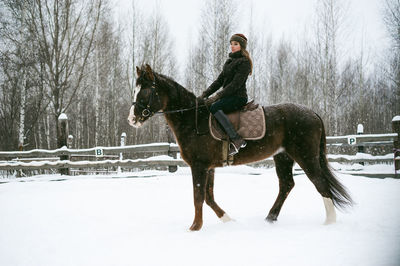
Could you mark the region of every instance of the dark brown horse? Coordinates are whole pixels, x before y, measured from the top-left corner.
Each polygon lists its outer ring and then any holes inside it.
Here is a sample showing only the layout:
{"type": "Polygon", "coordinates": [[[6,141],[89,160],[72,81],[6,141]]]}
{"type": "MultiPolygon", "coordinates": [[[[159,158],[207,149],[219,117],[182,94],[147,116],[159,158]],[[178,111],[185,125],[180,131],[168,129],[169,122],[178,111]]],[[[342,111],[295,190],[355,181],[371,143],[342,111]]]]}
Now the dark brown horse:
{"type": "MultiPolygon", "coordinates": [[[[264,107],[266,122],[266,134],[264,138],[254,141],[250,141],[234,158],[234,165],[239,165],[261,160],[273,156],[279,181],[279,194],[266,219],[270,222],[276,221],[282,206],[289,193],[294,186],[292,170],[294,162],[298,163],[305,172],[323,198],[326,210],[326,224],[336,222],[336,215],[334,206],[341,207],[352,204],[352,200],[344,187],[335,177],[329,169],[326,157],[326,137],[323,123],[320,117],[311,110],[305,107],[293,104],[279,104],[271,106],[264,107]]],[[[131,109],[128,119],[132,126],[139,127],[155,113],[163,113],[169,125],[173,131],[180,148],[181,156],[190,167],[192,172],[195,214],[191,230],[200,230],[203,223],[202,210],[204,201],[213,209],[218,217],[225,222],[231,220],[227,214],[217,204],[214,199],[213,189],[214,183],[214,168],[223,166],[222,153],[222,142],[215,140],[209,133],[199,134],[198,128],[207,128],[209,113],[205,107],[199,107],[196,120],[196,96],[166,76],[153,72],[150,66],[137,67],[137,75],[135,97],[135,102],[131,109]]]]}

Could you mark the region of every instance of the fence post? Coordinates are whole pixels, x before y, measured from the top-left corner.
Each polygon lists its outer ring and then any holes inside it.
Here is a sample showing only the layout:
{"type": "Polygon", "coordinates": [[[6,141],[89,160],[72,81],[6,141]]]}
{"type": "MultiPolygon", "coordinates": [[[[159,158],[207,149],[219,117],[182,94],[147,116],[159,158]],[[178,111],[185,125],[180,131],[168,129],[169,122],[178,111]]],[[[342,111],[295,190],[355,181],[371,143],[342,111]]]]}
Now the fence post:
{"type": "Polygon", "coordinates": [[[392,120],[392,128],[393,132],[398,134],[397,139],[394,140],[394,161],[395,171],[395,175],[397,178],[397,171],[400,170],[400,128],[400,116],[395,116],[392,120]]]}
{"type": "MultiPolygon", "coordinates": [[[[126,135],[127,136],[125,132],[124,131],[121,135],[121,139],[120,146],[123,147],[125,146],[126,139],[126,135]]],[[[123,154],[122,151],[119,155],[119,160],[123,160],[123,154]]],[[[119,173],[123,172],[121,170],[121,168],[119,165],[118,168],[117,172],[119,173]]]]}
{"type": "MultiPolygon", "coordinates": [[[[357,129],[357,135],[362,135],[364,132],[364,128],[362,124],[358,124],[357,129]]],[[[358,153],[364,153],[364,146],[357,143],[358,151],[358,153]]],[[[364,162],[360,162],[361,165],[364,165],[364,162]]]]}
{"type": "Polygon", "coordinates": [[[68,138],[67,142],[68,146],[67,145],[68,149],[72,149],[73,139],[73,135],[69,135],[68,138]]]}
{"type": "MultiPolygon", "coordinates": [[[[171,151],[171,143],[168,144],[170,144],[168,152],[168,156],[170,156],[174,158],[175,159],[177,159],[177,152],[175,152],[171,151]]],[[[175,165],[172,165],[168,166],[169,173],[170,172],[176,172],[178,167],[175,165]]]]}
{"type": "MultiPolygon", "coordinates": [[[[171,143],[176,143],[175,138],[174,140],[174,135],[173,135],[171,130],[168,124],[167,123],[166,128],[167,136],[169,145],[168,156],[170,156],[174,158],[175,159],[177,159],[177,153],[171,151],[171,143]]],[[[176,165],[174,166],[168,166],[169,173],[170,172],[176,172],[178,167],[176,165]]]]}
{"type": "MultiPolygon", "coordinates": [[[[62,112],[58,118],[58,130],[60,138],[58,141],[58,148],[67,147],[68,143],[68,118],[66,114],[63,113],[62,112]]],[[[61,168],[59,172],[63,175],[69,175],[69,168],[61,168]]],[[[59,160],[69,160],[69,156],[67,155],[61,155],[59,160]]]]}

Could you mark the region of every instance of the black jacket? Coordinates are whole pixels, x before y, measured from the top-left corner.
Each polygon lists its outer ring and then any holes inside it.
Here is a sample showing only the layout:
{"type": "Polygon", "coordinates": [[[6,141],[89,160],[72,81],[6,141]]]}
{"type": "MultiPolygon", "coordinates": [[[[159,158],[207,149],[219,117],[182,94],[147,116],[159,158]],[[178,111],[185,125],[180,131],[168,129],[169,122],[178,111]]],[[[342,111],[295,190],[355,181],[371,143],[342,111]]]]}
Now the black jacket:
{"type": "Polygon", "coordinates": [[[251,71],[251,66],[249,60],[239,52],[230,53],[228,58],[223,67],[223,71],[219,75],[217,79],[209,86],[203,94],[203,96],[207,97],[216,92],[222,85],[223,89],[217,93],[218,98],[229,96],[234,96],[247,98],[246,82],[249,74],[251,71]]]}

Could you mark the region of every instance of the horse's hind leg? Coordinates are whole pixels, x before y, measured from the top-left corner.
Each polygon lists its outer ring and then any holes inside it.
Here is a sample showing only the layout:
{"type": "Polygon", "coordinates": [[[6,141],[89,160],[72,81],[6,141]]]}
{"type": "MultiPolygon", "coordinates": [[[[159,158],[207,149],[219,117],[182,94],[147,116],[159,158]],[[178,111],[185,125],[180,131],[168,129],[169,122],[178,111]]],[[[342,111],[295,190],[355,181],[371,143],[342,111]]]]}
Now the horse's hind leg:
{"type": "Polygon", "coordinates": [[[214,177],[215,171],[214,169],[210,169],[207,173],[206,192],[206,198],[205,200],[207,204],[208,205],[213,209],[216,214],[223,222],[227,222],[232,220],[217,204],[214,199],[214,191],[213,193],[214,185],[214,177]]]}
{"type": "Polygon", "coordinates": [[[320,165],[319,159],[315,157],[307,159],[302,158],[296,161],[304,171],[308,177],[313,183],[317,190],[323,198],[323,200],[326,212],[326,220],[324,224],[330,224],[336,222],[336,213],[334,205],[332,199],[332,194],[326,181],[323,177],[323,172],[320,165]]]}
{"type": "Polygon", "coordinates": [[[294,186],[294,183],[292,170],[294,162],[285,152],[278,154],[274,156],[275,165],[277,174],[279,179],[279,193],[275,202],[268,215],[266,219],[267,221],[272,222],[276,221],[282,207],[282,206],[288,195],[294,186]]]}

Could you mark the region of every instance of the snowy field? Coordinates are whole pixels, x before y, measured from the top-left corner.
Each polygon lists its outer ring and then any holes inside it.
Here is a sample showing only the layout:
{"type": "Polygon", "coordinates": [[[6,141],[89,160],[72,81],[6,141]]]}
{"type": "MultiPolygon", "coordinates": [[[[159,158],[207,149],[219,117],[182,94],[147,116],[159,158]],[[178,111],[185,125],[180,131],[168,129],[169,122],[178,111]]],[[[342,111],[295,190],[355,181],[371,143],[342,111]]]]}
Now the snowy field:
{"type": "Polygon", "coordinates": [[[400,265],[400,179],[375,179],[338,173],[339,178],[348,188],[357,204],[346,212],[338,212],[338,223],[324,227],[325,211],[321,197],[304,174],[295,176],[296,185],[286,202],[276,223],[271,225],[264,220],[278,193],[278,180],[273,169],[257,169],[243,166],[218,169],[216,173],[215,194],[217,202],[236,221],[224,224],[215,215],[208,206],[204,206],[204,224],[201,232],[188,232],[194,213],[190,172],[188,168],[181,168],[175,173],[156,171],[137,172],[136,178],[125,175],[111,177],[99,176],[68,177],[56,175],[39,176],[22,179],[12,179],[0,185],[0,265],[7,266],[27,265],[54,266],[69,265],[73,266],[84,265],[273,265],[400,265]]]}

